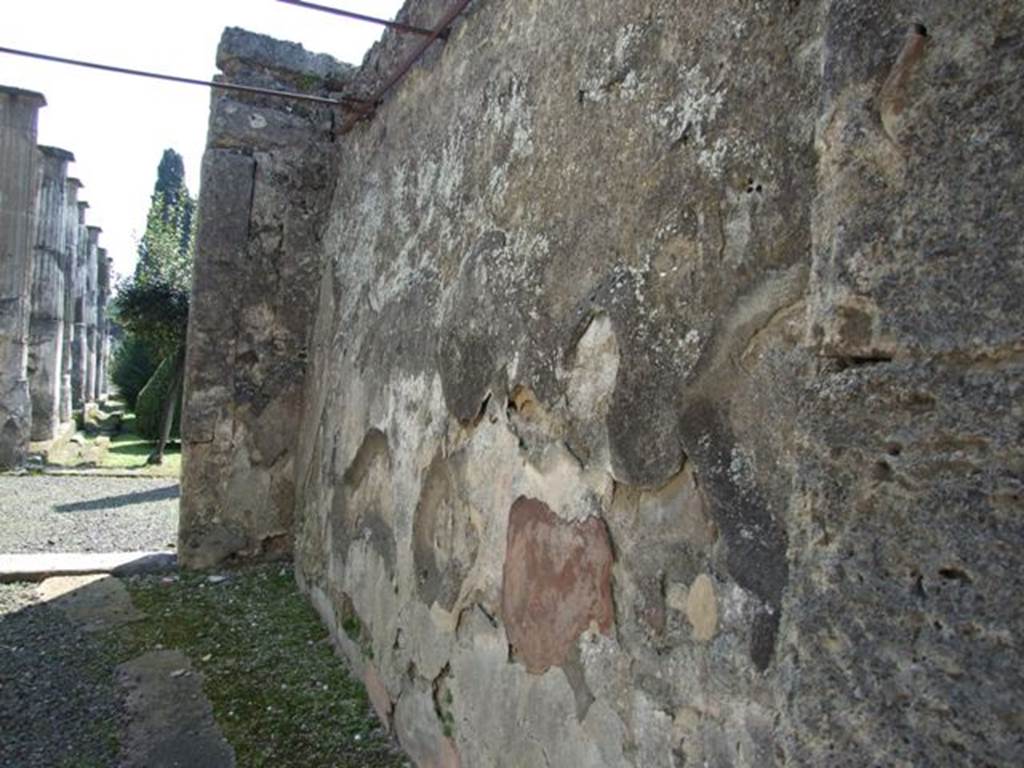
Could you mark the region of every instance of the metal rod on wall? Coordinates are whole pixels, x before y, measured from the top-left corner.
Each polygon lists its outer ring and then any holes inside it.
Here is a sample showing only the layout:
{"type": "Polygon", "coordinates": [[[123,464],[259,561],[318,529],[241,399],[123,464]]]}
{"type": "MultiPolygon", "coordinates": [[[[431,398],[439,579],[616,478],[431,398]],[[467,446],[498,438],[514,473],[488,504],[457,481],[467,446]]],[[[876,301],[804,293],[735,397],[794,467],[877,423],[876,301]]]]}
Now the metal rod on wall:
{"type": "Polygon", "coordinates": [[[456,18],[462,13],[472,0],[455,0],[452,5],[429,36],[419,43],[412,52],[369,100],[362,105],[355,108],[355,111],[343,125],[340,132],[345,134],[352,129],[359,121],[371,116],[374,110],[384,97],[412,68],[435,41],[446,36],[449,28],[456,18]]]}
{"type": "Polygon", "coordinates": [[[363,14],[301,0],[277,0],[280,2],[298,7],[314,10],[383,26],[403,32],[428,36],[433,35],[433,30],[415,26],[396,21],[370,16],[363,14]]]}

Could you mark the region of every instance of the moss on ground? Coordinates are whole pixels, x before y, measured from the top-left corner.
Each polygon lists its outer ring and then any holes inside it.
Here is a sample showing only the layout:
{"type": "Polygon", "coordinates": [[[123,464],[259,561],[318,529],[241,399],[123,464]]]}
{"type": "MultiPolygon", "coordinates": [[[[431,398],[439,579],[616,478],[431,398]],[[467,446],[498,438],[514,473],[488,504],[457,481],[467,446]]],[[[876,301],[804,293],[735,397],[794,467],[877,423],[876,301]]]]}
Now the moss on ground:
{"type": "Polygon", "coordinates": [[[408,765],[376,721],[362,684],[350,677],[342,661],[334,655],[327,633],[304,597],[298,592],[291,567],[273,564],[226,572],[226,580],[211,584],[206,574],[184,573],[172,580],[153,575],[125,580],[134,604],[146,618],[112,632],[111,645],[122,662],[157,647],[184,651],[204,677],[204,689],[213,706],[215,718],[235,750],[239,767],[335,766],[339,768],[387,768],[408,765]]]}
{"type": "Polygon", "coordinates": [[[155,467],[145,464],[155,447],[154,443],[139,436],[135,430],[135,414],[127,412],[123,415],[121,430],[111,438],[109,447],[98,465],[102,468],[113,469],[137,469],[146,474],[180,476],[181,458],[181,442],[172,442],[166,447],[163,464],[155,467]]]}

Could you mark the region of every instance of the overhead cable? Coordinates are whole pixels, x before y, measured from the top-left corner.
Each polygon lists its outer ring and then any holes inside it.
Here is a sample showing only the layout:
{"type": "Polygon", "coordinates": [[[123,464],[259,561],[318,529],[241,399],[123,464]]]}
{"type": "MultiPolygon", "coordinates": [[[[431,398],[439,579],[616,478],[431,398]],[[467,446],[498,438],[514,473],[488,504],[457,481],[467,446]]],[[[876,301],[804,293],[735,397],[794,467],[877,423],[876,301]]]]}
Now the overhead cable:
{"type": "Polygon", "coordinates": [[[303,100],[330,105],[355,104],[365,104],[366,100],[342,95],[337,99],[309,94],[217,81],[209,81],[110,65],[3,47],[0,47],[0,52],[39,60],[99,70],[119,74],[142,77],[205,87],[299,100],[303,100]]]}

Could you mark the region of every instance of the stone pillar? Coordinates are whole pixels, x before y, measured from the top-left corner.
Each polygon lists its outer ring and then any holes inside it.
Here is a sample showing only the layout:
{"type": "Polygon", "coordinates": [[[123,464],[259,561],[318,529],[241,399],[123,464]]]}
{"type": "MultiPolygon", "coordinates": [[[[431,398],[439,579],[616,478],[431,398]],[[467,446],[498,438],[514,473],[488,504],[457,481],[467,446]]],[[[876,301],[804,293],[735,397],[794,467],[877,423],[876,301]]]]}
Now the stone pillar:
{"type": "Polygon", "coordinates": [[[47,103],[41,94],[8,87],[0,87],[0,468],[17,467],[23,463],[30,439],[31,405],[26,374],[32,268],[32,250],[37,182],[37,158],[36,139],[38,110],[47,103]]]}
{"type": "Polygon", "coordinates": [[[99,401],[103,400],[107,393],[107,361],[109,354],[109,339],[107,313],[107,304],[109,300],[112,259],[108,258],[106,248],[99,248],[97,290],[97,327],[95,400],[99,401]]]}
{"type": "Polygon", "coordinates": [[[86,212],[89,206],[88,202],[80,201],[76,204],[78,209],[77,244],[75,255],[73,298],[73,310],[74,324],[72,342],[72,365],[71,369],[72,407],[76,409],[82,408],[87,400],[86,388],[87,376],[87,358],[88,354],[86,320],[86,267],[88,259],[89,243],[87,228],[85,224],[86,212]]]}
{"type": "Polygon", "coordinates": [[[67,166],[75,157],[68,151],[52,147],[39,147],[41,159],[40,185],[37,205],[35,250],[34,255],[27,373],[32,403],[32,440],[43,441],[54,439],[61,420],[60,414],[61,375],[64,343],[65,278],[67,266],[66,227],[67,166]]]}
{"type": "Polygon", "coordinates": [[[72,412],[72,365],[73,353],[75,280],[77,261],[79,221],[78,206],[78,192],[84,185],[76,178],[67,178],[66,185],[64,224],[65,228],[65,263],[63,351],[61,365],[60,421],[66,422],[70,421],[72,412]]]}
{"type": "MultiPolygon", "coordinates": [[[[321,262],[317,244],[332,192],[333,117],[329,109],[280,99],[250,98],[214,91],[202,172],[196,252],[187,345],[182,426],[183,458],[179,553],[185,564],[204,568],[230,555],[251,556],[281,555],[290,551],[294,502],[293,453],[301,410],[307,341],[311,329],[321,262]]],[[[234,82],[325,93],[346,83],[351,69],[327,56],[308,53],[301,46],[230,28],[224,34],[217,55],[217,66],[234,82]]]]}
{"type": "Polygon", "coordinates": [[[89,242],[87,254],[86,269],[85,315],[87,348],[85,397],[87,403],[96,400],[96,383],[97,341],[98,266],[100,249],[98,244],[101,228],[91,225],[87,227],[89,242]]]}

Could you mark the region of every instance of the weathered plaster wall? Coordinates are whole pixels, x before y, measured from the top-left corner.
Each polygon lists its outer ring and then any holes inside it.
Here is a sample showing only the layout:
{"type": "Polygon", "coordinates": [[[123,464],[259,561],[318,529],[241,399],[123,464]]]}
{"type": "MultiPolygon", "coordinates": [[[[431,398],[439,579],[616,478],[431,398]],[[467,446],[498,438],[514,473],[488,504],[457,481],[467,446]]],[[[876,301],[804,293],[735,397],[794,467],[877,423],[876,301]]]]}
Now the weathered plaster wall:
{"type": "MultiPolygon", "coordinates": [[[[1021,556],[1021,251],[1024,19],[1014,3],[600,2],[576,6],[540,0],[529,3],[476,3],[441,53],[403,82],[372,122],[339,140],[338,183],[329,226],[298,462],[297,559],[304,583],[410,754],[424,765],[596,765],[817,765],[1005,763],[1018,761],[1022,681],[1016,658],[1021,556]],[[927,25],[927,38],[906,34],[912,23],[927,25]]],[[[415,18],[429,24],[446,2],[415,3],[415,18]]],[[[372,54],[367,65],[385,73],[395,60],[372,54]]]]}
{"type": "MultiPolygon", "coordinates": [[[[999,765],[1020,763],[1022,508],[1021,413],[1024,177],[1024,8],[1010,1],[912,3],[602,0],[581,4],[476,1],[451,34],[388,98],[372,121],[312,152],[302,131],[280,142],[314,154],[332,205],[306,205],[304,248],[276,250],[275,269],[321,270],[318,290],[302,282],[303,300],[242,323],[248,304],[277,301],[282,283],[247,288],[256,270],[241,261],[260,240],[247,140],[207,156],[190,348],[188,430],[186,450],[182,551],[194,564],[258,550],[258,537],[293,526],[298,577],[403,745],[419,766],[723,766],[999,765]],[[316,312],[306,363],[284,417],[252,408],[234,381],[250,364],[237,345],[316,312]],[[294,517],[264,517],[250,499],[272,476],[242,438],[265,425],[288,431],[302,418],[283,454],[294,469],[294,517]]],[[[401,41],[389,34],[354,77],[352,90],[367,93],[401,58],[401,41]]],[[[254,191],[290,214],[303,198],[286,172],[254,191]]],[[[450,3],[424,0],[404,11],[407,20],[429,27],[450,3]]],[[[239,105],[238,132],[274,123],[239,105]]],[[[299,323],[275,360],[307,347],[299,323]]],[[[211,137],[224,119],[216,97],[211,137]]]]}
{"type": "MultiPolygon", "coordinates": [[[[300,403],[322,251],[318,235],[334,187],[329,152],[333,145],[333,115],[328,107],[214,91],[207,146],[203,161],[193,294],[190,314],[182,426],[184,443],[180,557],[194,567],[212,564],[229,555],[280,555],[290,552],[294,493],[294,451],[301,408],[300,403]]],[[[300,46],[237,30],[227,30],[219,48],[216,64],[231,82],[276,89],[323,93],[343,85],[351,69],[326,56],[307,53],[300,46]]]]}
{"type": "Polygon", "coordinates": [[[67,166],[75,158],[70,152],[54,147],[39,147],[41,157],[39,190],[36,207],[36,226],[31,297],[31,311],[27,370],[32,402],[32,417],[31,436],[34,441],[53,440],[61,422],[60,406],[64,349],[66,273],[68,267],[65,217],[67,213],[67,166]]]}
{"type": "Polygon", "coordinates": [[[23,463],[30,438],[32,408],[26,373],[30,314],[34,234],[34,214],[38,184],[36,138],[38,110],[46,103],[41,94],[0,85],[0,468],[17,467],[23,463]]]}

